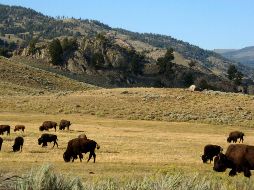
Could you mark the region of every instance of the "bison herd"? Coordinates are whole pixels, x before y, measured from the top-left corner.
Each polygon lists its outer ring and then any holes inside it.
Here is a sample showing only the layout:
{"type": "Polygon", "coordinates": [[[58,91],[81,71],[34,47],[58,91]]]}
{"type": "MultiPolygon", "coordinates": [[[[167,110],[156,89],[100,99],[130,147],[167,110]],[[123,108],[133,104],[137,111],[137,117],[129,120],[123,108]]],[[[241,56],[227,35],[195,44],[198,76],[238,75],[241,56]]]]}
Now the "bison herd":
{"type": "MultiPolygon", "coordinates": [[[[222,146],[209,144],[204,147],[204,153],[201,157],[203,163],[212,162],[214,157],[214,165],[213,170],[217,172],[224,172],[228,168],[232,169],[229,173],[230,176],[234,176],[238,173],[243,172],[246,177],[252,176],[250,170],[254,170],[254,146],[252,146],[241,144],[231,144],[227,149],[225,154],[222,154],[223,150],[222,146]]],[[[88,139],[84,133],[75,138],[68,142],[66,150],[63,154],[63,158],[65,162],[69,162],[79,158],[81,163],[83,158],[83,153],[88,153],[89,151],[89,156],[87,162],[92,158],[95,163],[96,159],[95,148],[99,149],[101,147],[93,140],[88,139]]],[[[54,142],[53,147],[56,145],[58,148],[58,139],[57,135],[45,133],[38,139],[38,145],[42,145],[42,147],[46,147],[48,143],[54,142]]],[[[229,134],[227,141],[229,143],[236,143],[239,138],[239,143],[243,143],[244,139],[244,133],[238,131],[234,131],[229,134]]],[[[39,127],[39,131],[47,131],[50,129],[54,129],[56,132],[57,123],[52,121],[46,121],[39,127]]],[[[14,152],[21,151],[24,143],[24,138],[19,136],[14,139],[14,144],[12,147],[14,152]]],[[[69,130],[71,122],[67,120],[61,120],[59,126],[59,130],[69,130]]],[[[5,131],[7,135],[10,135],[10,131],[11,127],[8,125],[0,125],[0,134],[3,135],[5,131]]],[[[17,131],[21,130],[24,133],[25,127],[24,125],[16,125],[13,131],[17,131]]],[[[3,140],[0,136],[0,151],[2,147],[3,140]]]]}
{"type": "MultiPolygon", "coordinates": [[[[89,152],[89,157],[87,161],[87,162],[93,157],[95,163],[96,156],[95,151],[96,147],[98,150],[100,147],[95,141],[87,138],[85,134],[81,134],[76,138],[69,141],[67,145],[67,148],[63,155],[63,158],[65,162],[70,162],[70,161],[74,162],[74,160],[79,158],[81,163],[83,158],[83,157],[82,153],[86,153],[89,152]]],[[[57,141],[58,141],[57,135],[53,134],[43,133],[39,139],[38,137],[38,145],[42,145],[42,147],[46,147],[48,143],[54,142],[53,147],[56,145],[58,148],[58,145],[57,141]]],[[[57,123],[53,121],[44,121],[40,127],[39,126],[39,131],[47,131],[50,129],[54,129],[56,132],[57,123]]],[[[14,141],[14,145],[12,146],[13,150],[13,152],[22,151],[22,149],[24,142],[24,138],[20,136],[17,136],[14,141]]],[[[71,122],[67,120],[61,120],[59,126],[59,130],[65,130],[66,128],[68,131],[71,124],[71,122]]],[[[0,125],[0,135],[3,135],[5,131],[7,135],[10,135],[10,131],[11,127],[8,125],[0,125]]],[[[26,127],[23,125],[16,125],[14,129],[14,132],[21,130],[23,133],[26,127]]],[[[0,151],[1,151],[3,140],[4,139],[0,137],[0,151]]]]}
{"type": "MultiPolygon", "coordinates": [[[[234,176],[238,173],[239,173],[243,172],[245,177],[251,177],[251,172],[249,171],[254,169],[254,146],[252,146],[241,144],[231,144],[227,149],[225,154],[222,153],[223,150],[221,146],[208,144],[204,148],[204,153],[201,157],[203,161],[203,163],[205,163],[209,160],[210,160],[210,164],[214,157],[214,165],[213,170],[217,172],[223,172],[228,168],[230,168],[229,176],[234,176]]],[[[234,131],[229,134],[227,141],[229,143],[231,142],[236,143],[239,138],[239,143],[244,141],[243,136],[244,138],[244,133],[243,133],[239,131],[234,131]]]]}

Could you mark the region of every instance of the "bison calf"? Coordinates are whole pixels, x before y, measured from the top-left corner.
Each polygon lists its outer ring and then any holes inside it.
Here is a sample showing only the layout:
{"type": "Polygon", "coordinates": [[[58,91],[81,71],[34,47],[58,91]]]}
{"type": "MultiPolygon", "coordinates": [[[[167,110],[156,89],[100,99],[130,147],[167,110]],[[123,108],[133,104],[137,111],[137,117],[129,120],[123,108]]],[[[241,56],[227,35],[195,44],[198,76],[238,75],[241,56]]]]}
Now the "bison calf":
{"type": "Polygon", "coordinates": [[[25,126],[23,125],[16,125],[14,129],[14,132],[21,130],[23,133],[25,129],[25,126]]]}
{"type": "Polygon", "coordinates": [[[243,140],[244,135],[245,134],[239,131],[234,131],[230,133],[228,139],[227,137],[227,142],[230,143],[231,143],[232,140],[234,144],[235,143],[236,143],[238,138],[241,140],[239,142],[243,141],[241,142],[243,143],[244,138],[243,140]]]}
{"type": "Polygon", "coordinates": [[[1,152],[2,142],[3,144],[3,140],[0,136],[0,150],[1,152]]]}
{"type": "Polygon", "coordinates": [[[38,144],[41,145],[42,143],[42,147],[47,146],[47,143],[49,142],[51,142],[49,143],[54,142],[53,148],[56,144],[58,148],[57,137],[57,135],[49,134],[42,134],[40,138],[38,140],[38,144]]]}
{"type": "Polygon", "coordinates": [[[3,135],[6,130],[8,136],[9,134],[10,136],[10,126],[8,125],[0,125],[0,135],[3,135]]]}
{"type": "Polygon", "coordinates": [[[66,127],[67,129],[68,131],[69,129],[70,124],[71,125],[70,121],[66,120],[61,120],[59,126],[59,130],[65,130],[66,127]]]}
{"type": "Polygon", "coordinates": [[[44,121],[43,123],[39,128],[40,131],[48,130],[47,131],[50,129],[54,128],[56,132],[56,129],[57,123],[52,121],[44,121]]]}
{"type": "Polygon", "coordinates": [[[90,152],[87,162],[93,157],[94,159],[94,164],[96,159],[95,148],[99,149],[100,147],[95,141],[88,139],[81,138],[77,138],[70,140],[68,143],[67,148],[63,155],[64,161],[66,162],[70,162],[71,158],[73,163],[75,158],[76,160],[78,157],[76,156],[79,156],[80,162],[82,162],[83,157],[82,153],[85,153],[90,152]]]}
{"type": "Polygon", "coordinates": [[[205,163],[209,160],[210,160],[210,164],[212,160],[213,162],[213,157],[217,155],[224,150],[219,146],[217,145],[213,145],[209,144],[210,145],[206,145],[204,148],[204,153],[201,157],[203,161],[203,163],[205,163]]]}
{"type": "Polygon", "coordinates": [[[11,147],[13,147],[13,151],[15,152],[20,150],[21,152],[22,150],[22,149],[24,141],[23,137],[16,137],[15,140],[14,145],[11,147]]]}
{"type": "Polygon", "coordinates": [[[245,145],[241,144],[231,144],[228,148],[225,154],[220,153],[219,155],[215,157],[213,170],[217,172],[224,172],[227,168],[231,168],[231,170],[229,173],[230,176],[234,176],[238,173],[244,172],[244,176],[247,177],[251,177],[251,172],[249,171],[254,169],[254,146],[245,145]]]}

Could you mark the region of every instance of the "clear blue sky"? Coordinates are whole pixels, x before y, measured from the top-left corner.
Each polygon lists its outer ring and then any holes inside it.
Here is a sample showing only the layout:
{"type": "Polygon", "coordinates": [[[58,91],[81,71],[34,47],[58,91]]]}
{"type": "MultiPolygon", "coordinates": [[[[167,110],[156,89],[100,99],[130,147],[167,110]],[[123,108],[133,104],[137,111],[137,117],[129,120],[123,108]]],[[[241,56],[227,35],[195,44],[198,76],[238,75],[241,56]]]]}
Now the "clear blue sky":
{"type": "Polygon", "coordinates": [[[95,19],[100,21],[113,27],[118,27],[137,32],[149,32],[169,35],[176,38],[207,49],[222,48],[241,48],[247,46],[254,46],[254,0],[0,0],[0,4],[17,5],[31,8],[44,14],[52,16],[64,16],[88,19],[95,19]]]}

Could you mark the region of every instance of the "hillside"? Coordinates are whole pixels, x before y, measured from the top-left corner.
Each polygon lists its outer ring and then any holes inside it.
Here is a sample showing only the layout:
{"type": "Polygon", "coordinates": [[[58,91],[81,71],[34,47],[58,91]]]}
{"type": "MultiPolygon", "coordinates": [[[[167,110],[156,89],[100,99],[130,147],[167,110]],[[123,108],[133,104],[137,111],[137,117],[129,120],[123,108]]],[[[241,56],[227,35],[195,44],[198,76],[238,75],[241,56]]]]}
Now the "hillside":
{"type": "Polygon", "coordinates": [[[236,62],[239,62],[244,65],[254,68],[254,46],[250,46],[252,47],[247,47],[237,50],[232,50],[221,52],[217,52],[219,53],[223,56],[227,58],[236,62]]]}
{"type": "Polygon", "coordinates": [[[93,115],[104,118],[141,120],[191,122],[246,126],[253,126],[254,109],[253,96],[234,93],[227,93],[211,91],[197,92],[192,92],[182,89],[170,89],[148,88],[122,88],[120,89],[104,89],[92,90],[81,92],[76,92],[65,94],[52,94],[45,96],[25,96],[20,98],[12,97],[6,98],[4,97],[0,99],[0,112],[20,112],[24,109],[29,113],[64,114],[72,114],[93,115]]]}
{"type": "Polygon", "coordinates": [[[29,95],[27,94],[34,95],[43,94],[53,92],[83,91],[81,90],[95,89],[94,86],[79,82],[57,74],[28,66],[21,64],[17,61],[13,62],[14,61],[1,57],[0,58],[0,83],[1,95],[29,95]]]}
{"type": "MultiPolygon", "coordinates": [[[[47,53],[49,44],[54,39],[59,38],[62,44],[65,38],[73,38],[77,39],[78,48],[69,52],[63,54],[63,63],[60,69],[78,75],[86,75],[78,78],[83,82],[87,82],[86,78],[96,78],[89,81],[100,81],[98,82],[90,83],[104,87],[148,87],[152,86],[163,87],[186,87],[193,83],[199,86],[201,81],[205,81],[207,87],[218,90],[227,91],[234,91],[235,87],[227,78],[227,70],[230,65],[235,63],[212,51],[204,50],[198,47],[166,35],[150,34],[146,33],[142,34],[120,29],[115,29],[97,21],[60,17],[54,18],[46,16],[33,10],[21,7],[13,6],[0,5],[0,47],[4,48],[8,47],[16,56],[31,57],[28,52],[28,44],[35,38],[37,42],[36,47],[39,51],[32,57],[39,60],[43,59],[46,64],[50,61],[47,53]],[[158,72],[157,59],[164,56],[167,48],[173,48],[174,52],[174,64],[170,76],[165,76],[158,72]],[[91,63],[95,63],[95,67],[91,67],[91,63]],[[191,67],[190,63],[195,63],[191,67]],[[101,81],[105,81],[105,85],[101,81]],[[99,35],[103,36],[98,38],[99,35]]],[[[248,78],[252,77],[252,70],[241,65],[238,65],[239,70],[248,78]]],[[[249,83],[252,84],[252,80],[245,80],[249,83]]],[[[10,52],[5,52],[8,56],[10,52]]]]}

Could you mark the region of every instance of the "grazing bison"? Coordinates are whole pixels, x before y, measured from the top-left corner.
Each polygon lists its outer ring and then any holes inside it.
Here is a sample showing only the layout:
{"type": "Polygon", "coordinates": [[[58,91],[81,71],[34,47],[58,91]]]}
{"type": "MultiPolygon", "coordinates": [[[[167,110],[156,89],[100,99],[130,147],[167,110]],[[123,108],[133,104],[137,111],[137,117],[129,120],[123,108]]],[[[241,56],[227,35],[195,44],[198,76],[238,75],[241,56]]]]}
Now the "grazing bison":
{"type": "Polygon", "coordinates": [[[243,172],[245,177],[251,177],[251,172],[249,171],[254,169],[254,146],[245,145],[241,144],[231,144],[228,148],[225,154],[220,153],[219,155],[215,157],[213,170],[217,172],[224,172],[227,168],[231,168],[231,170],[229,173],[230,176],[234,176],[238,173],[243,172]]]}
{"type": "Polygon", "coordinates": [[[20,150],[21,152],[22,150],[22,149],[24,141],[23,137],[16,137],[15,140],[14,145],[11,147],[13,147],[13,151],[15,152],[20,150]]]}
{"type": "Polygon", "coordinates": [[[8,125],[0,125],[0,135],[3,135],[6,130],[8,136],[9,134],[10,136],[10,126],[8,125]]]}
{"type": "Polygon", "coordinates": [[[44,121],[43,123],[39,128],[40,131],[48,130],[47,131],[50,129],[54,128],[56,132],[56,129],[57,123],[52,121],[44,121]]]}
{"type": "Polygon", "coordinates": [[[66,120],[61,120],[59,126],[59,130],[65,130],[66,127],[67,129],[68,131],[69,129],[70,124],[71,125],[70,121],[66,120]]]}
{"type": "Polygon", "coordinates": [[[242,140],[242,144],[243,142],[244,138],[243,140],[244,133],[243,133],[239,131],[234,131],[230,133],[228,139],[227,137],[227,141],[229,144],[232,140],[234,144],[235,142],[236,144],[238,137],[240,139],[239,144],[242,140]]]}
{"type": "Polygon", "coordinates": [[[82,153],[85,153],[90,152],[89,157],[87,161],[88,163],[91,158],[93,155],[94,161],[95,164],[96,155],[95,152],[95,148],[99,149],[100,147],[95,141],[88,139],[80,138],[76,138],[69,141],[68,144],[67,148],[63,155],[64,161],[66,162],[70,162],[71,158],[73,163],[75,158],[76,160],[78,157],[76,156],[79,156],[80,162],[82,162],[83,157],[82,153]]]}
{"type": "Polygon", "coordinates": [[[212,160],[213,162],[213,157],[217,155],[224,150],[219,146],[217,145],[213,145],[209,144],[210,145],[206,145],[204,148],[204,153],[201,157],[203,161],[203,163],[205,163],[209,160],[210,160],[210,164],[212,160]]]}
{"type": "Polygon", "coordinates": [[[42,147],[47,146],[47,142],[54,142],[53,148],[56,144],[58,148],[57,137],[57,135],[49,134],[42,134],[40,138],[38,140],[38,144],[41,145],[42,143],[42,147]]]}
{"type": "Polygon", "coordinates": [[[14,129],[14,132],[21,130],[23,133],[25,129],[25,126],[23,125],[16,125],[14,129]]]}
{"type": "Polygon", "coordinates": [[[3,140],[0,136],[0,150],[1,152],[2,142],[3,144],[3,140]]]}
{"type": "Polygon", "coordinates": [[[88,139],[87,138],[87,136],[85,134],[81,134],[77,137],[80,138],[88,139]]]}

